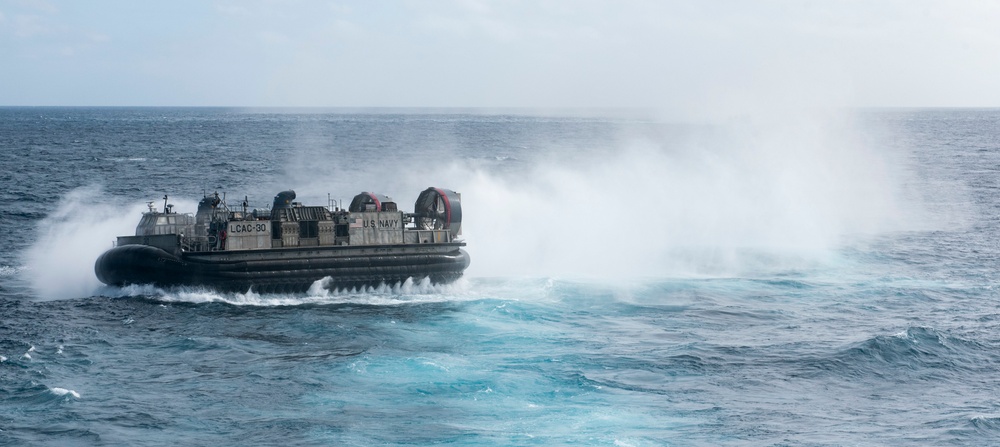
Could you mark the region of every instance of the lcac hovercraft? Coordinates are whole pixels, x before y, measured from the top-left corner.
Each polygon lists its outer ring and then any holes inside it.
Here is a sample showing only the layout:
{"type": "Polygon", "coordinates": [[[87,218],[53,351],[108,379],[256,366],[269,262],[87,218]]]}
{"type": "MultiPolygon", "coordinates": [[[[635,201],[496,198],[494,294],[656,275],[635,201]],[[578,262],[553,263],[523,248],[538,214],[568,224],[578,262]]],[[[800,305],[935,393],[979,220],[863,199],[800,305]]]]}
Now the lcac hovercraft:
{"type": "Polygon", "coordinates": [[[447,189],[431,187],[421,192],[416,201],[413,213],[400,212],[390,197],[365,191],[355,196],[347,210],[329,206],[306,206],[294,201],[296,192],[289,190],[276,195],[270,209],[249,209],[245,199],[240,209],[231,209],[217,193],[202,198],[195,214],[175,212],[164,196],[164,210],[159,212],[151,203],[137,226],[135,236],[118,236],[116,245],[96,259],[95,270],[98,279],[107,285],[150,284],[158,286],[202,286],[222,291],[305,292],[317,281],[329,277],[326,287],[334,289],[350,289],[402,283],[410,278],[417,281],[429,278],[432,283],[448,283],[460,278],[470,262],[461,233],[462,211],[460,194],[447,189]]]}

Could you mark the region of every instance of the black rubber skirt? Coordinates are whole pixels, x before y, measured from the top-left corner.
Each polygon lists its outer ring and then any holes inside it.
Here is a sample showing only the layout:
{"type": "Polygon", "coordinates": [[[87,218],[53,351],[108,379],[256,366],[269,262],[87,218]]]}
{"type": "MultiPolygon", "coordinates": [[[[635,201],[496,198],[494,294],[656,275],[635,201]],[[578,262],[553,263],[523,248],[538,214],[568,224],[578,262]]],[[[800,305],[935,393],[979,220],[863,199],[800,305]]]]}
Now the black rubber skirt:
{"type": "Polygon", "coordinates": [[[415,282],[427,277],[435,284],[450,283],[461,277],[470,262],[468,254],[459,248],[440,253],[367,254],[314,257],[260,257],[253,260],[229,261],[180,257],[158,248],[144,245],[125,245],[111,249],[100,256],[95,263],[95,272],[99,280],[107,285],[151,284],[162,287],[181,286],[202,286],[222,291],[244,292],[248,290],[264,293],[288,293],[305,292],[318,280],[330,277],[329,288],[347,290],[358,288],[401,283],[412,277],[415,282]]]}

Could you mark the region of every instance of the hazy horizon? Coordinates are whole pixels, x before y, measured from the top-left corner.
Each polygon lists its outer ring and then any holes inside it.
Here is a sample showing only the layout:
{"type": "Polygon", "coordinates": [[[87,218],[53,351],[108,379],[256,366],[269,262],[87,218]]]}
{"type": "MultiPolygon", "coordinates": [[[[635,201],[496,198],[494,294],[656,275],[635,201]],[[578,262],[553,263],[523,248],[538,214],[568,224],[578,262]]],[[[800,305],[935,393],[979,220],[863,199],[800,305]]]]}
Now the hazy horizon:
{"type": "Polygon", "coordinates": [[[599,1],[495,2],[478,0],[358,2],[185,1],[153,4],[120,1],[8,0],[0,2],[0,56],[10,63],[0,74],[0,106],[145,106],[287,108],[650,109],[677,116],[747,112],[765,106],[784,110],[820,108],[976,108],[1000,106],[1000,91],[992,86],[1000,74],[999,4],[984,2],[949,3],[941,1],[828,2],[812,1],[711,2],[599,1]]]}

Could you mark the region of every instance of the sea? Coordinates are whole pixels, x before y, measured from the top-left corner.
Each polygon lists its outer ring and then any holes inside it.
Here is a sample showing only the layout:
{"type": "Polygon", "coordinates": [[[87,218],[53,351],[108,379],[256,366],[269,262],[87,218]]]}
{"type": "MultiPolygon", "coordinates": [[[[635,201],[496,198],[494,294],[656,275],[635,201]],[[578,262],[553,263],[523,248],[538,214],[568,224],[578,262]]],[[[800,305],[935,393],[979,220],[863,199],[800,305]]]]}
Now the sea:
{"type": "Polygon", "coordinates": [[[1,107],[0,112],[0,366],[0,446],[422,445],[766,446],[1000,445],[1000,109],[846,109],[787,111],[763,106],[761,111],[691,117],[646,110],[127,108],[1,107]],[[303,294],[221,293],[201,288],[107,287],[94,276],[93,261],[121,235],[130,235],[148,207],[193,212],[200,198],[217,192],[230,203],[265,208],[279,190],[294,189],[301,203],[338,207],[363,190],[389,195],[409,211],[419,192],[433,185],[462,193],[462,231],[472,263],[462,280],[436,285],[421,278],[359,290],[328,290],[318,286],[303,294]]]}

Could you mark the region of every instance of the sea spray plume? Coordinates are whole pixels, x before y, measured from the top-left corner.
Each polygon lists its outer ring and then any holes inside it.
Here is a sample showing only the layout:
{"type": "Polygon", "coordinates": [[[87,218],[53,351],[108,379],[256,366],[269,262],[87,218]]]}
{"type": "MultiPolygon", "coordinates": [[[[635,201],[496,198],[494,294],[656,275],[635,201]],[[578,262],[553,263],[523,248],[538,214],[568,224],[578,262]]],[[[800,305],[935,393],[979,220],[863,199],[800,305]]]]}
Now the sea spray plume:
{"type": "MultiPolygon", "coordinates": [[[[463,194],[464,235],[474,261],[466,273],[475,276],[571,276],[610,279],[641,276],[736,275],[797,268],[823,262],[842,244],[860,236],[904,229],[927,218],[920,205],[900,193],[912,173],[905,156],[878,142],[851,112],[795,108],[698,123],[608,118],[600,123],[617,123],[587,139],[553,142],[549,133],[532,134],[537,138],[495,142],[518,161],[483,161],[487,153],[452,147],[453,156],[413,157],[393,163],[387,159],[363,169],[342,169],[346,164],[313,160],[313,168],[289,170],[289,176],[304,183],[332,177],[342,184],[356,184],[392,194],[403,205],[429,184],[444,185],[463,194]],[[511,152],[521,141],[533,145],[511,152]],[[327,176],[316,175],[316,170],[335,170],[327,176]]],[[[518,128],[507,117],[467,117],[461,128],[518,128]]],[[[559,127],[589,129],[575,120],[557,121],[559,127]]],[[[345,155],[333,149],[327,157],[345,155]]],[[[321,150],[309,152],[322,158],[321,150]]]]}
{"type": "MultiPolygon", "coordinates": [[[[136,225],[147,206],[140,203],[128,203],[111,201],[100,186],[87,186],[72,190],[60,199],[51,213],[38,223],[36,242],[24,252],[26,275],[38,296],[44,299],[64,299],[90,296],[102,286],[94,274],[94,262],[100,254],[111,247],[117,236],[134,234],[136,225]]],[[[185,202],[178,205],[178,209],[194,209],[194,204],[185,202]]]]}
{"type": "Polygon", "coordinates": [[[455,166],[450,173],[456,190],[462,191],[469,251],[476,260],[470,268],[470,275],[557,275],[604,278],[688,275],[732,275],[764,270],[793,268],[822,260],[848,238],[904,228],[918,210],[900,199],[899,183],[908,173],[898,155],[864,143],[853,121],[841,117],[800,115],[774,120],[745,120],[707,126],[688,139],[666,141],[623,135],[621,147],[589,152],[576,161],[539,157],[532,168],[513,176],[455,166]]]}

